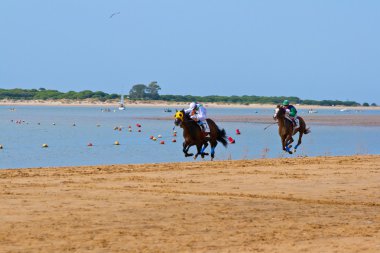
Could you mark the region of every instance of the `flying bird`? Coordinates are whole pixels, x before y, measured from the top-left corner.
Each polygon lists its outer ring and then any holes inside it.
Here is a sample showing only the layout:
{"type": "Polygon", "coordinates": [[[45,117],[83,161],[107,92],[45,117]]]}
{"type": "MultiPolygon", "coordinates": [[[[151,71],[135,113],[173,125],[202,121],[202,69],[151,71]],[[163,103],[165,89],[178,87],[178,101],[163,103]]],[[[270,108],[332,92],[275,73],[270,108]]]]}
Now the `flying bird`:
{"type": "Polygon", "coordinates": [[[116,13],[112,13],[109,18],[111,18],[116,15],[120,14],[120,12],[114,12],[116,13]]]}

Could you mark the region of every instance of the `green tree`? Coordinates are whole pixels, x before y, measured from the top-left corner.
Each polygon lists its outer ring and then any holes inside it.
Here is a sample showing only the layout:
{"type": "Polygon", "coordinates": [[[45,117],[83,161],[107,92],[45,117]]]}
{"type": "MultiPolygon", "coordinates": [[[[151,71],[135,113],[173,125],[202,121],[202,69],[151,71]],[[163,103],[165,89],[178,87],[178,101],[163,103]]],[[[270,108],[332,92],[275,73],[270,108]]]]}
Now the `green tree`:
{"type": "Polygon", "coordinates": [[[363,106],[368,107],[369,105],[369,103],[365,102],[364,101],[363,106]]]}
{"type": "Polygon", "coordinates": [[[149,98],[155,100],[159,99],[160,97],[159,93],[157,92],[162,89],[160,87],[159,85],[158,85],[156,81],[154,81],[150,83],[146,89],[147,94],[146,94],[148,99],[149,98]]]}
{"type": "Polygon", "coordinates": [[[146,94],[147,86],[143,84],[137,84],[133,86],[129,92],[129,98],[132,99],[142,99],[146,98],[146,94]]]}

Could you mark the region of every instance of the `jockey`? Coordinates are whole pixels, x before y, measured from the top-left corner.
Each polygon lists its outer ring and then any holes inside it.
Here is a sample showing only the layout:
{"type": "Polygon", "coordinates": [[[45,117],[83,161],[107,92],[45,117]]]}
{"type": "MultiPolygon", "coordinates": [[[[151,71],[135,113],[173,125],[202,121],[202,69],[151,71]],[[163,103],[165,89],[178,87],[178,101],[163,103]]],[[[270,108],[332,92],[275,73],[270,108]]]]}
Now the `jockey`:
{"type": "Polygon", "coordinates": [[[296,130],[300,126],[298,117],[297,116],[297,112],[296,108],[292,105],[291,106],[288,100],[284,100],[282,104],[283,106],[286,110],[286,117],[291,120],[294,124],[294,130],[296,130]]]}
{"type": "Polygon", "coordinates": [[[203,105],[195,102],[191,102],[189,108],[185,110],[185,113],[190,115],[191,120],[192,119],[199,124],[206,137],[209,135],[210,131],[209,127],[206,120],[207,120],[206,109],[203,105]]]}

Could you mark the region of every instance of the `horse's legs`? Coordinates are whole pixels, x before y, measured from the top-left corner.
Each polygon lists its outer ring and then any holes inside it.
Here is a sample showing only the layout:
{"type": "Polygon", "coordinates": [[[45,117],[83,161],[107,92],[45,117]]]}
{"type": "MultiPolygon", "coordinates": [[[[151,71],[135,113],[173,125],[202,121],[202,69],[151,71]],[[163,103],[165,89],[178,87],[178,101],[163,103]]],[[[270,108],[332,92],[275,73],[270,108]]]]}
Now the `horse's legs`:
{"type": "Polygon", "coordinates": [[[286,151],[290,154],[294,153],[291,151],[290,150],[288,146],[288,144],[292,138],[292,137],[293,136],[289,135],[285,138],[284,142],[285,146],[285,151],[286,151]]]}
{"type": "Polygon", "coordinates": [[[198,144],[196,145],[197,151],[198,152],[194,155],[194,159],[195,161],[200,153],[201,155],[202,144],[198,144]]]}
{"type": "Polygon", "coordinates": [[[189,154],[188,151],[191,146],[186,143],[188,142],[184,141],[183,144],[183,151],[185,155],[185,157],[188,157],[193,155],[193,153],[189,154]]]}
{"type": "Polygon", "coordinates": [[[217,145],[218,144],[216,140],[212,141],[210,141],[211,147],[211,160],[212,162],[215,156],[215,149],[217,145]]]}
{"type": "Polygon", "coordinates": [[[201,157],[204,158],[204,156],[208,155],[208,153],[204,152],[205,150],[208,146],[209,145],[208,142],[205,142],[201,150],[201,157]]]}
{"type": "Polygon", "coordinates": [[[300,130],[299,135],[298,141],[295,147],[294,148],[293,152],[297,152],[296,151],[298,147],[302,142],[302,140],[303,132],[301,131],[300,130]]]}
{"type": "Polygon", "coordinates": [[[286,137],[285,136],[281,136],[281,140],[282,146],[283,151],[287,151],[286,148],[286,142],[285,141],[286,137]]]}
{"type": "Polygon", "coordinates": [[[292,145],[289,145],[294,142],[294,140],[292,136],[290,139],[286,144],[286,147],[287,145],[289,149],[290,147],[291,149],[292,145]]]}

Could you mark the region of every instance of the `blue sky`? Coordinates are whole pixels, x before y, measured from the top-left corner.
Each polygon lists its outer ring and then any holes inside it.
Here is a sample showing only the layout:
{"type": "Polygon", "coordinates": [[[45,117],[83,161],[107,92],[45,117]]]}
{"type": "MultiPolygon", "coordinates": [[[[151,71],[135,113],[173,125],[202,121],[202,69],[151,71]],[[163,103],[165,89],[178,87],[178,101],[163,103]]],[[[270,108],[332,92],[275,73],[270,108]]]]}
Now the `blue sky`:
{"type": "Polygon", "coordinates": [[[350,100],[380,104],[380,1],[321,0],[315,1],[301,0],[297,1],[245,0],[228,1],[220,0],[133,0],[110,1],[84,0],[0,0],[0,88],[46,88],[64,91],[89,89],[94,91],[99,90],[111,93],[127,93],[133,84],[155,81],[162,87],[161,94],[295,96],[305,99],[329,99],[350,100]],[[115,12],[121,13],[109,19],[109,15],[115,12]]]}

